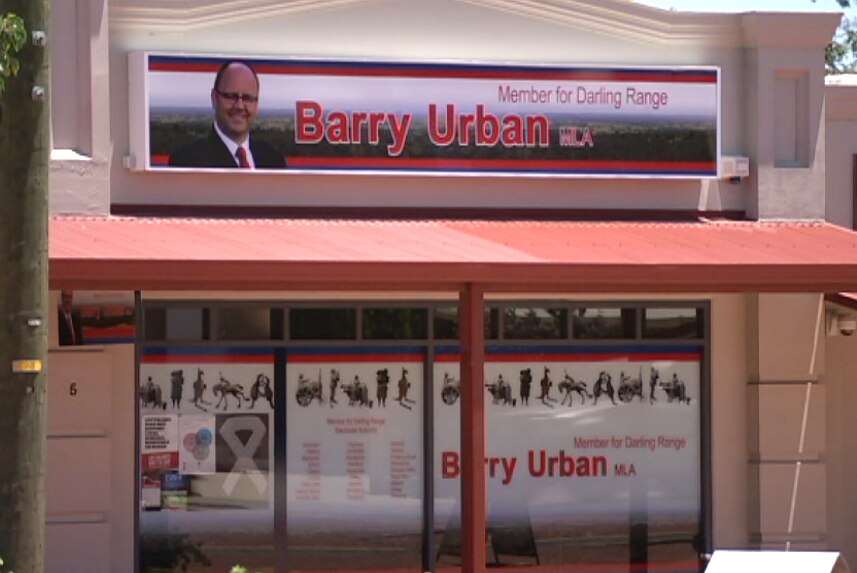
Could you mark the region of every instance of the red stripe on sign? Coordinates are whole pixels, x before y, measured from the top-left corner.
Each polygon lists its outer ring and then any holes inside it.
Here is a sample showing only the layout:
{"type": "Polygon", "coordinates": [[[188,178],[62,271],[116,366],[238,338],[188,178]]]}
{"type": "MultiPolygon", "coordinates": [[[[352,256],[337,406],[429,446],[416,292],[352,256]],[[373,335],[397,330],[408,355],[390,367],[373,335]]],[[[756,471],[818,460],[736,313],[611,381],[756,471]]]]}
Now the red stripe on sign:
{"type": "Polygon", "coordinates": [[[150,159],[151,165],[156,166],[169,166],[170,156],[168,155],[152,155],[150,159]]]}
{"type": "Polygon", "coordinates": [[[632,354],[624,353],[618,353],[614,354],[604,353],[559,355],[534,353],[536,354],[502,354],[486,357],[486,362],[501,362],[505,363],[526,362],[594,362],[620,361],[625,362],[651,362],[662,361],[685,362],[699,362],[702,357],[701,353],[660,353],[654,354],[636,353],[632,354]]]}
{"type": "MultiPolygon", "coordinates": [[[[648,72],[631,70],[627,71],[619,70],[506,69],[502,68],[457,67],[381,66],[339,65],[296,65],[285,62],[281,64],[253,64],[257,74],[274,75],[299,75],[353,77],[389,77],[479,79],[534,80],[596,81],[609,82],[646,82],[716,84],[717,74],[704,72],[694,73],[648,72]]],[[[174,61],[149,61],[149,72],[184,72],[213,73],[219,69],[221,63],[174,61]]]]}
{"type": "Polygon", "coordinates": [[[301,75],[347,77],[396,77],[454,79],[534,80],[581,81],[624,82],[691,83],[702,84],[717,84],[717,74],[696,74],[678,75],[667,73],[611,72],[556,70],[454,69],[390,68],[383,67],[377,68],[330,67],[325,66],[317,67],[306,66],[294,67],[263,66],[256,67],[257,73],[281,75],[301,75]]]}
{"type": "Polygon", "coordinates": [[[287,361],[289,363],[300,364],[349,363],[401,362],[423,362],[423,356],[416,354],[383,354],[367,355],[361,354],[359,355],[300,355],[290,356],[287,361]]]}
{"type": "Polygon", "coordinates": [[[250,355],[210,355],[190,354],[186,355],[178,354],[172,354],[170,355],[147,355],[142,358],[142,363],[147,364],[164,364],[169,363],[174,364],[178,363],[185,364],[191,363],[196,364],[273,364],[275,360],[273,355],[268,356],[250,355]]]}
{"type": "Polygon", "coordinates": [[[291,168],[374,168],[378,169],[403,168],[432,170],[441,169],[474,170],[503,170],[562,171],[624,171],[657,173],[666,172],[683,172],[716,173],[716,162],[667,162],[592,160],[488,160],[466,159],[410,159],[406,158],[314,157],[288,157],[287,162],[291,168]]]}
{"type": "Polygon", "coordinates": [[[209,72],[216,73],[222,64],[221,62],[193,62],[179,61],[169,62],[149,60],[148,71],[183,72],[209,72]]]}

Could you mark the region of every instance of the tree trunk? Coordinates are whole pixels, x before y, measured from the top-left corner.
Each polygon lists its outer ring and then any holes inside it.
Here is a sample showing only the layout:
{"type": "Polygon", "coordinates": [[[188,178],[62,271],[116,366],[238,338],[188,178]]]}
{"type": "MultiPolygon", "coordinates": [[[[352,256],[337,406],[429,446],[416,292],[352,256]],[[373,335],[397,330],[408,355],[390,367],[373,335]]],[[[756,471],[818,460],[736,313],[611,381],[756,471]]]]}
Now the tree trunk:
{"type": "MultiPolygon", "coordinates": [[[[47,322],[56,318],[48,313],[48,264],[47,245],[48,173],[50,152],[48,95],[49,71],[46,48],[34,46],[29,39],[18,56],[22,65],[18,77],[8,79],[5,93],[0,98],[0,257],[0,391],[0,556],[6,561],[2,571],[13,570],[17,573],[41,573],[44,568],[45,494],[47,322]],[[12,364],[14,360],[42,360],[42,371],[38,373],[13,373],[12,364]],[[33,101],[32,90],[37,85],[45,88],[45,101],[33,101]],[[28,319],[41,317],[41,325],[28,325],[28,319]]],[[[17,14],[23,18],[29,35],[34,30],[46,30],[49,12],[49,0],[0,0],[0,12],[17,14]]]]}

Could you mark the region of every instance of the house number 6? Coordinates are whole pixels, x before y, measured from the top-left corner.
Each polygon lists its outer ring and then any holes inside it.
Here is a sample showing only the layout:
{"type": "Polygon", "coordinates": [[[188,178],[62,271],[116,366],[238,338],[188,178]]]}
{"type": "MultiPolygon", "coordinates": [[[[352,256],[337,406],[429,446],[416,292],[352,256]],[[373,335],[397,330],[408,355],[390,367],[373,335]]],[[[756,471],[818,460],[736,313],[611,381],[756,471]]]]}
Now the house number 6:
{"type": "Polygon", "coordinates": [[[76,382],[72,382],[69,387],[69,395],[74,396],[78,395],[78,383],[76,382]]]}

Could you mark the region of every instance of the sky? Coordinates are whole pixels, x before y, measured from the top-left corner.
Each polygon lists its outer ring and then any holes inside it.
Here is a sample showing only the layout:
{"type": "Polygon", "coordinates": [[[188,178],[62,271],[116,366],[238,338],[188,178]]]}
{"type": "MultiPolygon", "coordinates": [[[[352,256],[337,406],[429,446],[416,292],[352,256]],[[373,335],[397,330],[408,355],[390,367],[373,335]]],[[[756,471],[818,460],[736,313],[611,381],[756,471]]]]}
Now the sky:
{"type": "MultiPolygon", "coordinates": [[[[678,10],[701,12],[736,12],[759,11],[777,11],[800,12],[828,11],[837,12],[842,10],[835,0],[818,0],[814,2],[810,0],[636,0],[640,3],[666,9],[674,8],[678,10]]],[[[846,11],[849,18],[857,17],[857,8],[853,7],[846,11]]]]}

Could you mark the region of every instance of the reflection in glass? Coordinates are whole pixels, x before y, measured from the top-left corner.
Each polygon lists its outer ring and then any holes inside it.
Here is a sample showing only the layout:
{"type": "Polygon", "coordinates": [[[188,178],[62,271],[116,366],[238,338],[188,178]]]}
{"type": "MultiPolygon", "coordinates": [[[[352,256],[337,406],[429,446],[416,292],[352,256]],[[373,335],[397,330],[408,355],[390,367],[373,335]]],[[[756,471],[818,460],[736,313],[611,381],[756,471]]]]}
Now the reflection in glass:
{"type": "MultiPolygon", "coordinates": [[[[505,346],[496,362],[487,356],[485,375],[488,499],[487,564],[516,567],[542,566],[627,572],[646,570],[697,571],[701,504],[700,431],[700,348],[681,361],[668,354],[661,359],[648,348],[646,360],[636,360],[632,349],[626,357],[617,357],[614,350],[604,350],[604,360],[598,359],[599,350],[585,346],[586,361],[567,361],[583,348],[570,346],[533,360],[534,350],[522,346],[513,350],[505,346]],[[600,380],[602,394],[596,405],[593,394],[600,380]],[[608,379],[614,393],[614,401],[607,396],[608,379]],[[509,353],[520,352],[522,360],[515,362],[509,353]]],[[[459,399],[455,387],[459,377],[458,364],[449,364],[439,355],[434,376],[435,392],[435,549],[439,567],[460,565],[459,399]]]]}
{"type": "Polygon", "coordinates": [[[166,338],[169,340],[203,340],[208,339],[208,309],[202,308],[187,308],[171,307],[166,309],[166,338]]]}
{"type": "Polygon", "coordinates": [[[575,339],[630,339],[636,337],[636,310],[631,308],[591,307],[579,307],[573,310],[573,335],[575,339]]]}
{"type": "Polygon", "coordinates": [[[702,338],[704,325],[702,309],[694,308],[644,308],[643,313],[643,338],[686,339],[702,338]]]}
{"type": "Polygon", "coordinates": [[[504,308],[503,321],[503,335],[505,339],[567,339],[567,310],[563,308],[518,307],[504,308]]]}
{"type": "Polygon", "coordinates": [[[292,340],[356,340],[356,310],[352,308],[292,308],[289,312],[289,335],[292,340]]]}
{"type": "MultiPolygon", "coordinates": [[[[459,340],[459,327],[458,308],[454,307],[441,307],[434,309],[434,338],[437,340],[459,340]]],[[[487,340],[497,339],[499,317],[499,312],[497,308],[485,308],[483,336],[487,340]]]]}
{"type": "Polygon", "coordinates": [[[217,339],[222,340],[266,340],[272,338],[272,314],[273,310],[266,307],[248,306],[244,307],[224,308],[217,309],[217,339]]]}
{"type": "Polygon", "coordinates": [[[330,352],[308,350],[287,367],[287,547],[289,568],[294,571],[327,570],[397,570],[417,572],[421,570],[422,494],[422,400],[423,370],[422,357],[392,356],[387,346],[382,361],[372,361],[372,347],[361,347],[360,360],[351,362],[342,358],[332,361],[330,352]]]}
{"type": "Polygon", "coordinates": [[[197,354],[185,347],[174,352],[145,349],[140,368],[140,479],[139,554],[142,572],[185,571],[226,571],[237,563],[245,564],[253,571],[272,573],[274,560],[274,455],[273,358],[268,351],[245,348],[233,350],[222,348],[204,350],[197,354]],[[236,354],[243,357],[239,362],[231,359],[236,354]]]}
{"type": "Polygon", "coordinates": [[[369,340],[419,340],[428,338],[428,311],[424,308],[368,308],[363,310],[362,319],[362,328],[363,338],[369,340]]]}
{"type": "Polygon", "coordinates": [[[161,341],[166,339],[166,309],[160,308],[147,307],[144,311],[144,338],[148,341],[161,341]]]}

